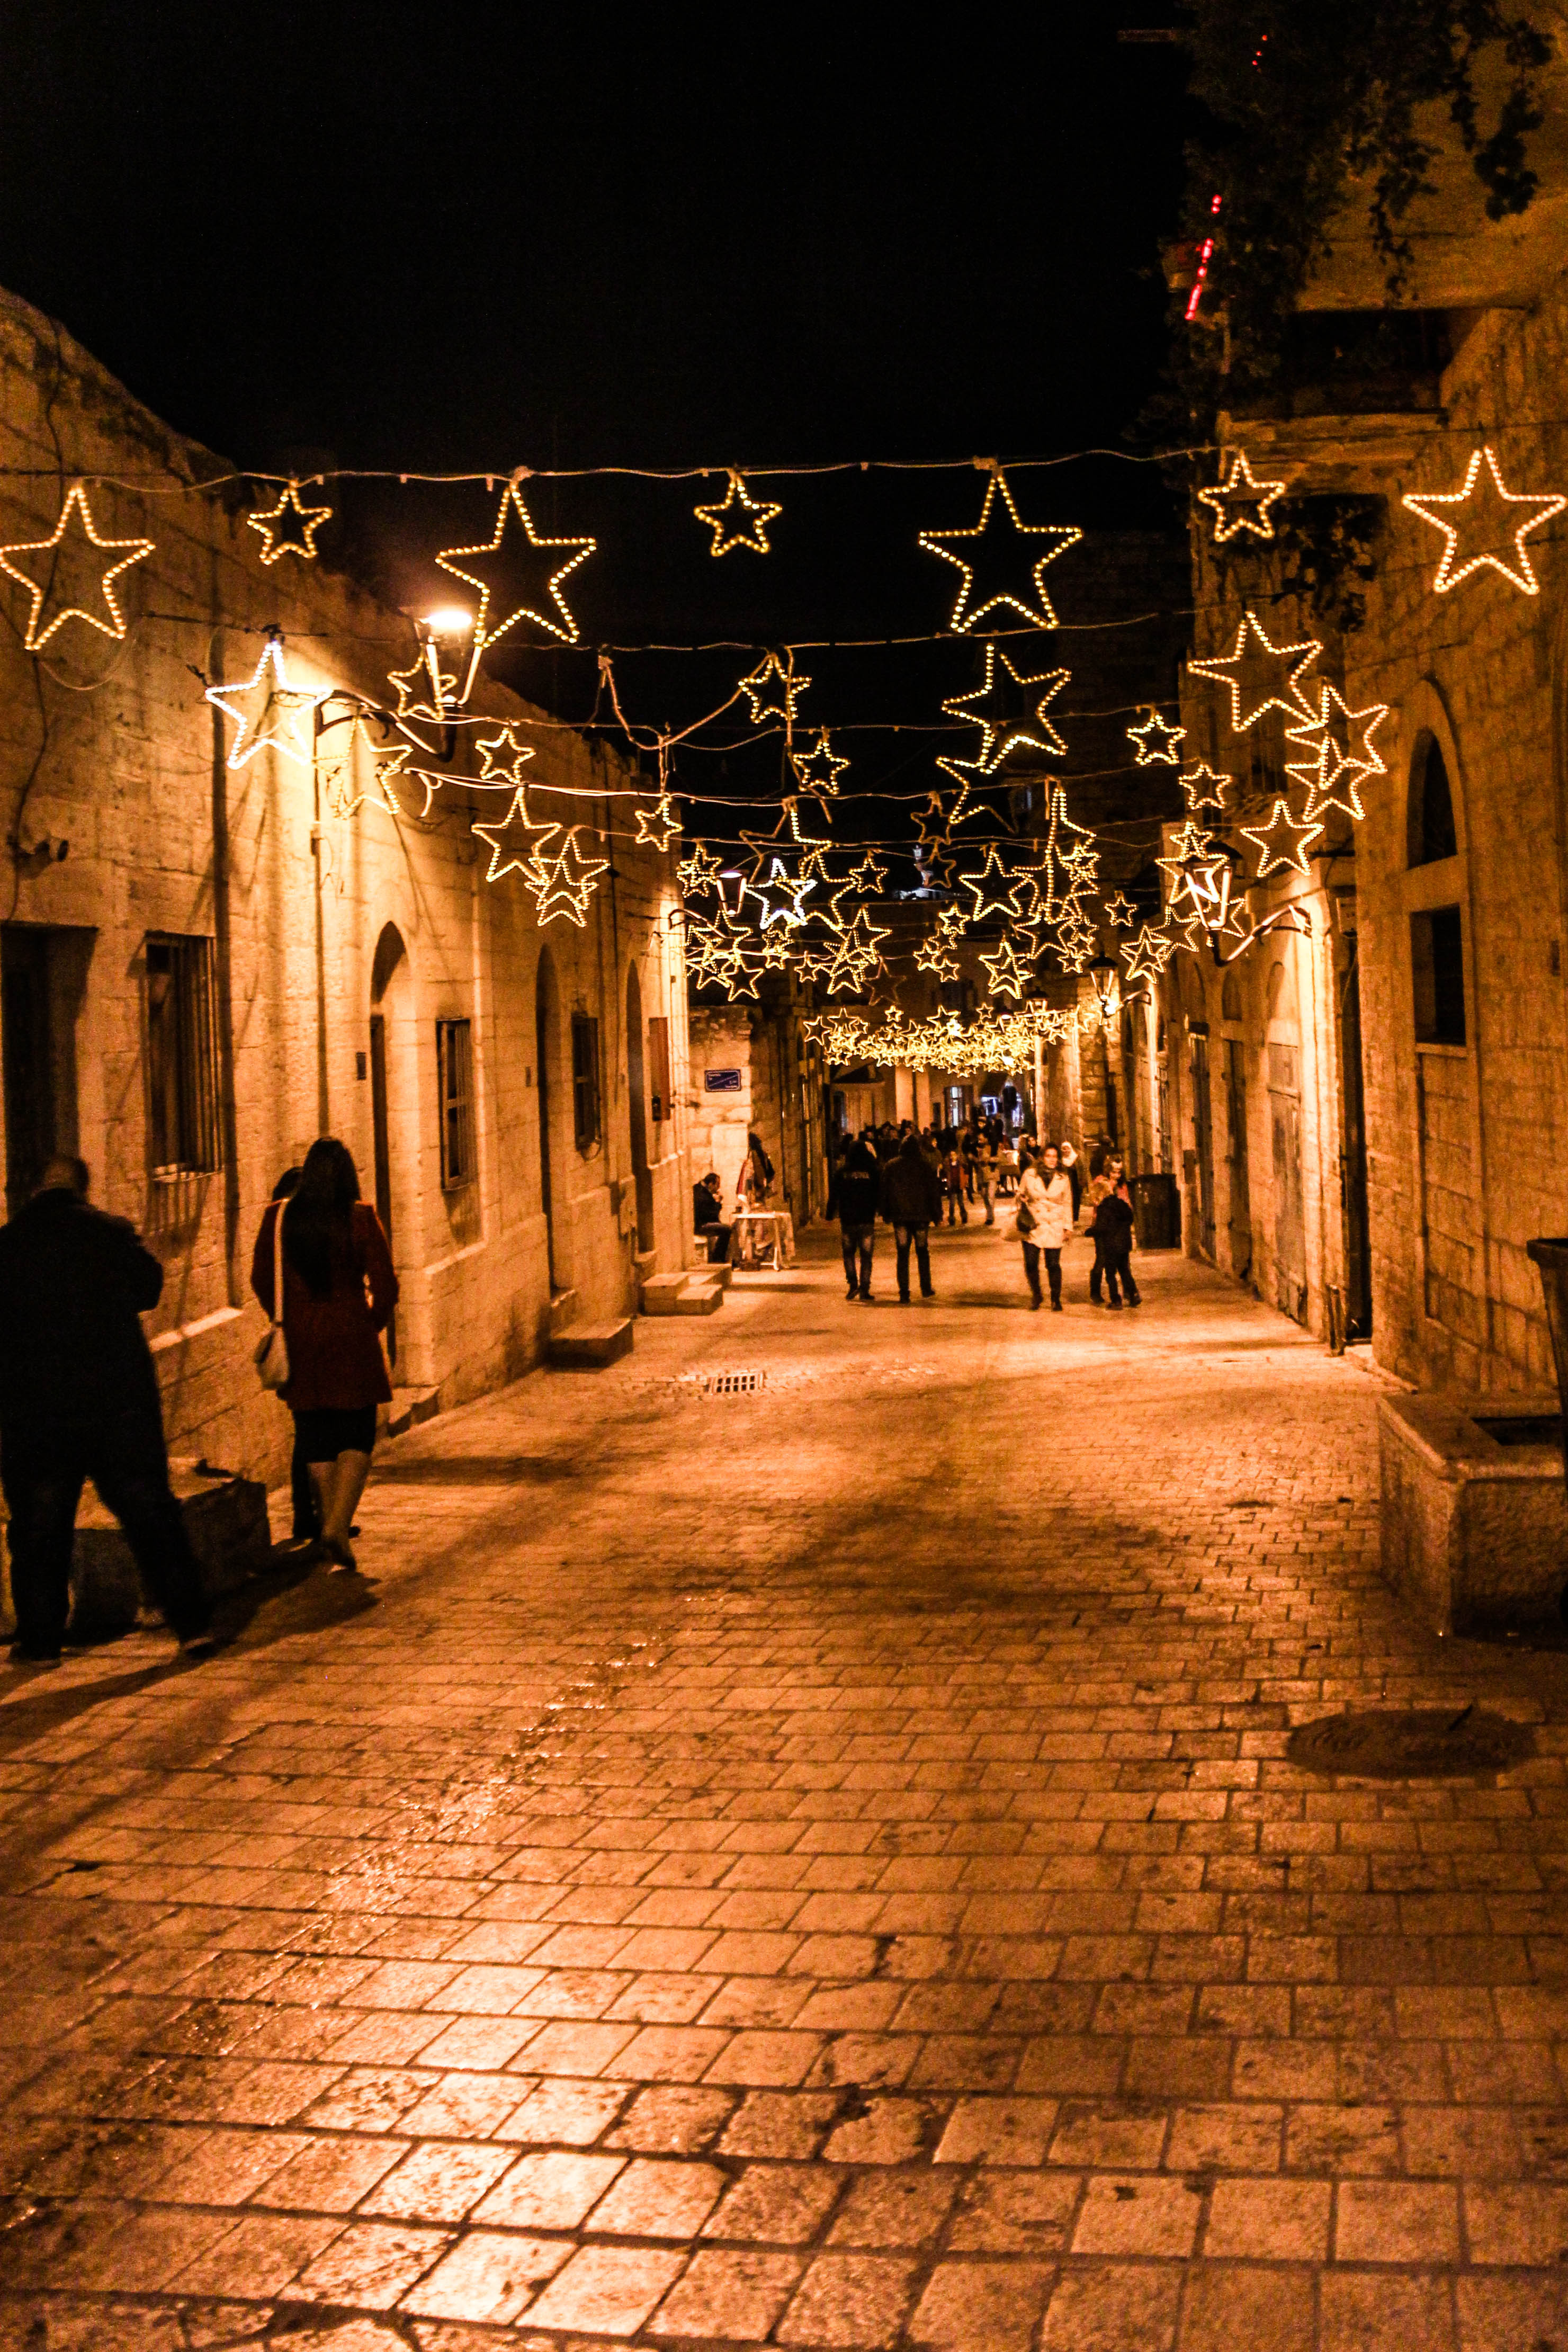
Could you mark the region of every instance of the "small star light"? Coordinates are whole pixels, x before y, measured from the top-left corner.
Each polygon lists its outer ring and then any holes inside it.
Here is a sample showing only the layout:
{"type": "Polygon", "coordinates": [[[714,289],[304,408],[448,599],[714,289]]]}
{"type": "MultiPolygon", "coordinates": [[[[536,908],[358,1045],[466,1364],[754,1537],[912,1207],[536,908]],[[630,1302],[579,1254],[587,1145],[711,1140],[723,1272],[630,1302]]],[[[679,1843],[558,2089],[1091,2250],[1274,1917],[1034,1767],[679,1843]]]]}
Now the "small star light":
{"type": "Polygon", "coordinates": [[[1128,738],[1135,746],[1135,766],[1157,763],[1179,766],[1179,756],[1175,747],[1186,737],[1186,728],[1166,721],[1155,705],[1144,705],[1150,715],[1142,724],[1130,725],[1125,731],[1128,738]]]}
{"type": "Polygon", "coordinates": [[[1363,777],[1386,772],[1385,761],[1373,747],[1372,737],[1389,711],[1387,705],[1375,704],[1355,711],[1350,709],[1336,688],[1325,682],[1321,688],[1320,711],[1316,721],[1286,730],[1287,740],[1303,742],[1315,755],[1308,761],[1289,763],[1286,772],[1308,785],[1309,798],[1304,814],[1310,820],[1332,807],[1358,821],[1365,814],[1358,787],[1363,777]]]}
{"type": "Polygon", "coordinates": [[[951,697],[940,706],[946,714],[980,726],[981,740],[976,764],[982,773],[999,764],[1013,750],[1026,746],[1054,756],[1066,757],[1067,744],[1045,711],[1071,677],[1069,669],[1056,668],[1032,675],[1021,674],[1007,653],[991,641],[985,643],[983,683],[968,694],[951,697]]]}
{"type": "Polygon", "coordinates": [[[396,817],[403,813],[389,780],[401,774],[414,748],[409,743],[377,743],[361,711],[356,711],[350,720],[322,730],[318,746],[318,768],[324,796],[332,814],[346,821],[368,800],[396,817]]]}
{"type": "Polygon", "coordinates": [[[267,637],[256,670],[248,680],[208,688],[204,698],[236,723],[237,730],[226,760],[231,770],[243,767],[267,745],[307,766],[313,763],[314,747],[302,731],[303,717],[327,700],[329,691],[291,688],[284,667],[282,638],[275,635],[267,637]]]}
{"type": "Polygon", "coordinates": [[[561,830],[558,824],[530,820],[524,789],[519,782],[505,815],[497,821],[479,821],[471,825],[472,834],[486,843],[491,853],[486,881],[495,883],[514,871],[521,872],[528,887],[539,887],[543,874],[542,856],[561,830]]]}
{"type": "Polygon", "coordinates": [[[796,718],[796,702],[811,683],[810,677],[795,672],[792,652],[787,652],[786,660],[781,662],[777,653],[769,652],[757,669],[739,680],[739,689],[748,697],[751,723],[758,725],[775,718],[789,728],[796,718]]]}
{"type": "Polygon", "coordinates": [[[1322,649],[1321,641],[1306,640],[1289,646],[1274,646],[1254,613],[1249,611],[1239,625],[1232,655],[1189,661],[1189,673],[1228,685],[1231,696],[1231,731],[1243,732],[1276,707],[1293,720],[1311,719],[1313,714],[1299,683],[1322,649]]]}
{"type": "Polygon", "coordinates": [[[416,722],[441,727],[447,724],[456,683],[455,675],[442,669],[436,642],[432,638],[420,645],[413,662],[404,671],[387,674],[395,697],[394,721],[416,740],[420,740],[416,722]]]}
{"type": "Polygon", "coordinates": [[[537,874],[526,876],[528,886],[536,893],[537,917],[540,926],[564,915],[580,929],[584,925],[587,904],[600,875],[609,870],[609,860],[584,856],[577,845],[578,835],[587,828],[578,825],[564,830],[558,825],[549,829],[560,836],[559,843],[541,844],[537,862],[537,874]]]}
{"type": "Polygon", "coordinates": [[[1105,903],[1104,913],[1109,925],[1115,929],[1130,929],[1137,918],[1136,905],[1123,892],[1119,890],[1105,903]]]}
{"type": "Polygon", "coordinates": [[[750,895],[757,898],[762,909],[759,921],[764,933],[777,924],[788,929],[803,928],[809,918],[801,910],[801,900],[817,887],[815,877],[791,874],[780,857],[775,856],[763,861],[766,870],[755,874],[741,884],[741,896],[750,895]]]}
{"type": "Polygon", "coordinates": [[[928,935],[915,949],[914,958],[916,968],[929,972],[940,982],[958,978],[960,969],[958,959],[952,950],[946,934],[939,928],[928,935]]]}
{"type": "Polygon", "coordinates": [[[252,512],[246,517],[247,526],[262,533],[264,542],[259,560],[267,568],[286,555],[292,554],[305,561],[316,561],[315,534],[334,512],[329,506],[308,507],[301,501],[298,481],[290,480],[280,495],[277,505],[269,510],[252,512]]]}
{"type": "Polygon", "coordinates": [[[674,812],[668,793],[662,793],[653,808],[640,804],[633,810],[637,826],[635,845],[651,845],[663,855],[681,831],[680,820],[674,812]]]}
{"type": "Polygon", "coordinates": [[[1269,824],[1263,826],[1239,826],[1239,831],[1260,851],[1258,879],[1279,868],[1288,868],[1306,877],[1310,872],[1307,851],[1323,835],[1324,825],[1309,818],[1295,819],[1285,798],[1275,800],[1269,824]]]}
{"type": "Polygon", "coordinates": [[[992,954],[981,956],[980,961],[991,976],[988,985],[988,993],[994,997],[1022,997],[1028,979],[1028,968],[1020,961],[1010,940],[1005,936],[992,954]]]}
{"type": "Polygon", "coordinates": [[[44,540],[0,547],[0,571],[30,591],[31,609],[23,642],[26,651],[38,652],[68,620],[77,619],[116,641],[125,638],[127,624],[113,586],[120,574],[152,553],[155,542],[146,539],[114,540],[101,537],[94,524],[84,484],[78,482],[69,488],[52,533],[44,540]],[[10,559],[26,554],[44,559],[34,567],[43,576],[35,580],[31,571],[10,559]],[[63,599],[44,628],[38,627],[47,603],[57,593],[63,599]],[[87,593],[87,578],[91,577],[98,610],[73,599],[87,593]],[[99,560],[104,552],[119,558],[105,568],[99,560]]]}
{"type": "Polygon", "coordinates": [[[1084,536],[1079,526],[1023,525],[1001,467],[990,467],[979,521],[975,527],[921,532],[918,546],[956,566],[964,575],[949,622],[953,630],[966,634],[990,614],[1008,607],[1035,627],[1054,628],[1059,623],[1040,577],[1049,563],[1084,536]]]}
{"type": "Polygon", "coordinates": [[[1259,481],[1253,475],[1246,453],[1239,450],[1234,456],[1228,474],[1223,470],[1219,486],[1197,490],[1197,499],[1211,509],[1216,518],[1214,539],[1218,545],[1244,531],[1263,540],[1273,540],[1275,528],[1269,510],[1289,487],[1285,481],[1259,481]]]}
{"type": "Polygon", "coordinates": [[[979,874],[960,877],[960,887],[970,895],[973,906],[967,919],[970,925],[977,925],[996,915],[1017,920],[1019,912],[1017,878],[1003,865],[995,844],[988,848],[979,874]]]}
{"type": "Polygon", "coordinates": [[[887,880],[887,867],[875,848],[868,848],[861,862],[852,869],[849,878],[852,887],[857,891],[866,895],[873,895],[882,891],[887,880]]]}
{"type": "Polygon", "coordinates": [[[818,740],[810,751],[803,754],[791,751],[789,759],[803,789],[820,798],[837,797],[839,793],[838,775],[851,764],[848,758],[832,752],[828,729],[824,726],[819,729],[818,740]]]}
{"type": "Polygon", "coordinates": [[[780,970],[789,968],[791,955],[788,927],[764,929],[758,952],[760,967],[763,971],[780,970]]]}
{"type": "Polygon", "coordinates": [[[721,892],[720,877],[722,871],[721,861],[710,853],[703,842],[695,841],[689,855],[677,866],[677,877],[684,891],[691,897],[721,892]]]}
{"type": "Polygon", "coordinates": [[[716,559],[742,547],[765,555],[770,551],[765,527],[783,511],[781,505],[752,499],[739,472],[730,468],[727,494],[721,502],[695,509],[696,518],[708,525],[714,534],[710,552],[716,559]]]}
{"type": "Polygon", "coordinates": [[[1160,930],[1145,921],[1133,940],[1123,944],[1119,951],[1126,964],[1129,980],[1136,980],[1163,973],[1176,944],[1160,930]]]}
{"type": "Polygon", "coordinates": [[[1568,504],[1564,495],[1511,493],[1506,490],[1492,447],[1484,446],[1472,453],[1462,488],[1453,493],[1405,493],[1403,506],[1445,534],[1445,550],[1432,585],[1436,593],[1447,593],[1481,567],[1489,566],[1523,593],[1537,595],[1540,586],[1523,543],[1526,536],[1560,514],[1568,504]],[[1511,559],[1497,551],[1505,547],[1512,549],[1511,559]]]}
{"type": "Polygon", "coordinates": [[[513,724],[502,723],[497,735],[478,740],[476,745],[480,759],[480,780],[504,779],[520,786],[522,781],[521,771],[525,763],[535,758],[535,747],[523,741],[513,724]]]}
{"type": "Polygon", "coordinates": [[[1228,788],[1234,781],[1228,774],[1221,775],[1211,770],[1206,762],[1199,761],[1178,776],[1188,814],[1197,818],[1207,808],[1218,813],[1223,809],[1228,788]]]}
{"type": "Polygon", "coordinates": [[[593,537],[543,537],[536,531],[516,479],[503,492],[493,535],[489,541],[442,550],[434,559],[441,568],[480,592],[480,605],[474,627],[471,674],[483,648],[497,642],[525,618],[549,635],[570,644],[580,635],[576,621],[559,583],[597,549],[593,537]],[[531,576],[519,593],[497,584],[497,580],[516,579],[520,563],[531,576]],[[503,617],[492,619],[492,597],[503,617]],[[508,533],[507,525],[515,516],[517,527],[508,533]]]}

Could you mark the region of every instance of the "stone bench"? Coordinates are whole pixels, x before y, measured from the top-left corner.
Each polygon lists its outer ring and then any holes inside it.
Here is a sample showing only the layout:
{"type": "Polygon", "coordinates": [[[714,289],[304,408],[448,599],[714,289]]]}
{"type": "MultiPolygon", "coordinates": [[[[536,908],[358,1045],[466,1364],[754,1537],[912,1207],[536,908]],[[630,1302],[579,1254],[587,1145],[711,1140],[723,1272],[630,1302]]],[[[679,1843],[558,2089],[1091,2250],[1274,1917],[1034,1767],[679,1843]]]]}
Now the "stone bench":
{"type": "Polygon", "coordinates": [[[1556,1614],[1568,1583],[1568,1496],[1565,1490],[1559,1402],[1554,1392],[1485,1394],[1437,1391],[1378,1399],[1382,1569],[1386,1580],[1434,1630],[1443,1633],[1479,1631],[1556,1614]]]}
{"type": "MultiPolygon", "coordinates": [[[[170,1461],[170,1476],[209,1598],[216,1599],[267,1569],[272,1549],[265,1484],[225,1470],[210,1468],[192,1458],[175,1457],[170,1461]]],[[[144,1601],[132,1554],[118,1525],[89,1483],[78,1507],[72,1559],[69,1639],[95,1642],[127,1631],[134,1624],[144,1601]]]]}

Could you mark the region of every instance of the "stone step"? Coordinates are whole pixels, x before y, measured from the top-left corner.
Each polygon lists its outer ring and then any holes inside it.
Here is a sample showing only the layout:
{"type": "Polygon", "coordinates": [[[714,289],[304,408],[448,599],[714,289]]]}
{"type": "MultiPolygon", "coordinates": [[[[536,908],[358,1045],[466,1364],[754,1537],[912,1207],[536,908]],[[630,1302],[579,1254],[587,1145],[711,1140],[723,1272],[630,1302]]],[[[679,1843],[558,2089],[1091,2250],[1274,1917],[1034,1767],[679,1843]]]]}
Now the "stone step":
{"type": "Polygon", "coordinates": [[[551,1336],[565,1329],[575,1318],[577,1294],[574,1288],[552,1293],[549,1313],[549,1328],[551,1336]]]}
{"type": "Polygon", "coordinates": [[[641,1286],[641,1311],[650,1316],[669,1315],[679,1312],[678,1300],[689,1279],[686,1273],[683,1271],[651,1276],[643,1281],[641,1286]]]}
{"type": "Polygon", "coordinates": [[[695,1280],[689,1282],[677,1295],[674,1310],[678,1315],[708,1315],[717,1310],[724,1303],[724,1286],[716,1283],[695,1280]]]}
{"type": "Polygon", "coordinates": [[[634,1320],[628,1316],[617,1319],[594,1323],[580,1320],[550,1334],[548,1360],[558,1369],[601,1370],[632,1351],[634,1342],[634,1320]]]}
{"type": "Polygon", "coordinates": [[[383,1433],[389,1436],[396,1436],[434,1417],[438,1411],[438,1390],[434,1387],[394,1387],[383,1433]]]}

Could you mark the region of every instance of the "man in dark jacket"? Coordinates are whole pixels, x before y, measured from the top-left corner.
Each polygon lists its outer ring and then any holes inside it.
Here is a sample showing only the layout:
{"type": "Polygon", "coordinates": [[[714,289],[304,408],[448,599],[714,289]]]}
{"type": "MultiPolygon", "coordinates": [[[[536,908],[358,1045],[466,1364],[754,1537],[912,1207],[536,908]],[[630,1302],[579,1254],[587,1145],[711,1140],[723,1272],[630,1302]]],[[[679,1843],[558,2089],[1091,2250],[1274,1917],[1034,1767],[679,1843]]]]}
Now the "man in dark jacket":
{"type": "Polygon", "coordinates": [[[716,1171],[710,1172],[694,1188],[694,1229],[698,1238],[706,1242],[709,1264],[727,1264],[729,1255],[732,1227],[723,1220],[721,1181],[716,1171]]]}
{"type": "Polygon", "coordinates": [[[79,1160],[57,1157],[47,1164],[40,1190],[0,1231],[0,1474],[10,1517],[11,1580],[17,1623],[13,1660],[43,1663],[59,1658],[68,1612],[68,1580],[78,1504],[87,1477],[123,1528],[148,1594],[187,1650],[207,1648],[210,1612],[180,1510],[171,1491],[158,1387],[140,1315],[158,1304],[163,1269],[127,1223],[87,1205],[88,1171],[79,1160]]]}
{"type": "Polygon", "coordinates": [[[916,1255],[922,1297],[933,1297],[927,1235],[930,1224],[941,1218],[941,1187],[936,1158],[914,1129],[906,1137],[896,1158],[883,1165],[881,1177],[881,1215],[894,1227],[899,1301],[910,1304],[909,1263],[912,1243],[916,1255]]]}
{"type": "Polygon", "coordinates": [[[1118,1175],[1114,1186],[1098,1203],[1092,1229],[1097,1250],[1097,1273],[1103,1265],[1109,1308],[1120,1310],[1123,1302],[1118,1285],[1125,1291],[1128,1305],[1135,1307],[1142,1301],[1132,1274],[1130,1257],[1136,1223],[1125,1179],[1118,1175]]]}
{"type": "Polygon", "coordinates": [[[841,1225],[841,1251],[849,1300],[870,1301],[875,1225],[880,1187],[880,1173],[876,1156],[862,1139],[848,1144],[837,1175],[837,1212],[841,1225]]]}

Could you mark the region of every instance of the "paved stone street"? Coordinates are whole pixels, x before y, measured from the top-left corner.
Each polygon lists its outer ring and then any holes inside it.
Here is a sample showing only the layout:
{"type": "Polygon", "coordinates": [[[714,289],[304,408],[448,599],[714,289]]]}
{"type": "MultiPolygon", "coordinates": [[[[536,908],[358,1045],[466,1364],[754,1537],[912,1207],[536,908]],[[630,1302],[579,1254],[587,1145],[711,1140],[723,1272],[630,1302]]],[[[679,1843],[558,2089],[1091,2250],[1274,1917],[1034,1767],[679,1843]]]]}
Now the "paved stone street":
{"type": "Polygon", "coordinates": [[[936,1244],[936,1305],[851,1307],[823,1237],[788,1276],[741,1277],[716,1318],[640,1323],[634,1357],[601,1376],[541,1374],[386,1447],[362,1508],[361,1576],[280,1579],[218,1661],[180,1665],[152,1633],[0,1684],[6,1869],[0,2346],[129,2352],[267,2342],[353,2352],[590,2343],[1275,2352],[1535,2352],[1568,2345],[1568,1947],[1563,1655],[1432,1640],[1403,1621],[1376,1577],[1375,1382],[1218,1277],[1170,1255],[1142,1261],[1145,1306],[1113,1318],[1084,1304],[1086,1247],[1070,1248],[1068,1314],[1028,1314],[1015,1244],[974,1228],[936,1244]],[[1536,1759],[1496,1779],[1340,1784],[1282,1760],[1289,1726],[1354,1702],[1463,1706],[1475,1698],[1540,1727],[1536,1759]]]}

